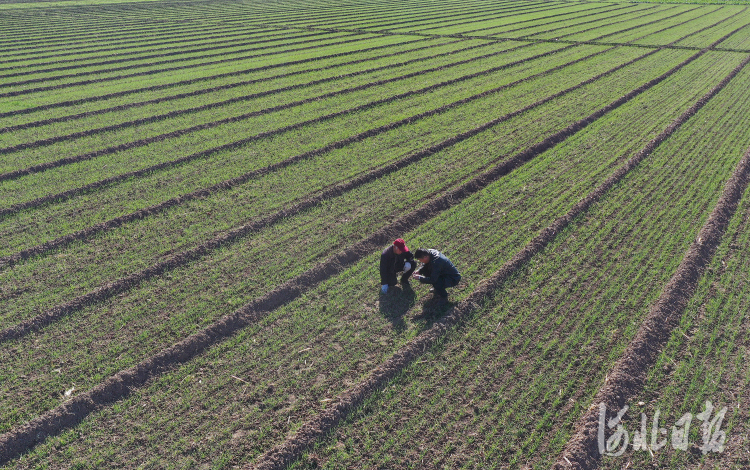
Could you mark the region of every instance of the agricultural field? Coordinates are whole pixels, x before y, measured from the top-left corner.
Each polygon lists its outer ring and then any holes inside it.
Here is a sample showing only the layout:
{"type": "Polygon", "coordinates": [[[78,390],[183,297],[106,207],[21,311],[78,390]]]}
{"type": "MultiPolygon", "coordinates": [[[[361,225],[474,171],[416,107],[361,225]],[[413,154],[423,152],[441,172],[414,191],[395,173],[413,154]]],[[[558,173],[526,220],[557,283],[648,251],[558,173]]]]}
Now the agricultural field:
{"type": "Polygon", "coordinates": [[[426,1],[318,0],[0,0],[0,353],[0,469],[72,468],[337,469],[750,468],[750,5],[746,2],[628,2],[505,0],[426,1]],[[446,253],[463,276],[445,304],[417,281],[380,292],[380,252],[396,240],[446,253]]]}

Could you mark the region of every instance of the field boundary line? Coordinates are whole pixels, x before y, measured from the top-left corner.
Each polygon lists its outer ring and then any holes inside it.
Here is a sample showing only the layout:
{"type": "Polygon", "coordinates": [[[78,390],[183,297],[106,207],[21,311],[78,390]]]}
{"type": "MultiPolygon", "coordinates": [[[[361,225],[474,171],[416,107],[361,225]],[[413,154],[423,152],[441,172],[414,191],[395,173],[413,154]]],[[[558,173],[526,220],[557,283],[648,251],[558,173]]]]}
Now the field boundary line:
{"type": "MultiPolygon", "coordinates": [[[[90,414],[128,395],[132,390],[145,384],[148,380],[176,367],[253,322],[257,322],[272,311],[292,301],[308,289],[344,271],[347,267],[372,253],[395,237],[412,230],[476,193],[541,153],[554,147],[601,117],[624,104],[665,79],[699,57],[707,50],[703,50],[687,59],[665,73],[630,92],[585,118],[576,122],[465,183],[378,230],[374,233],[283,284],[267,294],[254,300],[202,330],[130,368],[119,372],[92,389],[74,397],[61,405],[0,436],[0,464],[5,463],[33,447],[45,439],[77,424],[90,414]]],[[[548,236],[554,236],[554,228],[542,232],[548,236]]]]}
{"type": "MultiPolygon", "coordinates": [[[[597,467],[600,456],[598,445],[599,404],[605,404],[610,411],[620,409],[643,388],[648,371],[655,363],[662,348],[679,322],[722,238],[750,181],[750,147],[742,157],[728,180],[716,205],[685,254],[679,266],[650,309],[648,314],[624,352],[611,369],[591,405],[576,423],[570,440],[552,468],[558,470],[570,468],[579,469],[592,469],[597,467]]],[[[681,117],[685,121],[699,110],[750,62],[749,56],[723,80],[681,117]]]]}
{"type": "MultiPolygon", "coordinates": [[[[481,308],[481,304],[508,279],[534,256],[539,253],[578,217],[586,211],[649,155],[669,136],[691,117],[716,94],[749,62],[749,58],[736,68],[715,87],[642,149],[570,210],[544,229],[510,260],[491,276],[485,280],[464,300],[451,309],[446,316],[405,345],[386,361],[373,370],[363,381],[340,394],[329,407],[302,425],[295,433],[263,455],[252,468],[256,470],[280,470],[295,461],[320,438],[326,435],[344,418],[376,390],[381,389],[389,381],[430,348],[450,329],[460,324],[481,308]]],[[[744,168],[746,174],[750,168],[750,152],[748,152],[744,168]]],[[[559,469],[570,467],[560,465],[559,469]]],[[[598,409],[595,416],[598,420],[598,409]]]]}
{"type": "MultiPolygon", "coordinates": [[[[474,78],[468,75],[454,79],[371,102],[362,105],[264,132],[176,159],[163,162],[144,168],[106,178],[80,187],[17,204],[0,210],[0,220],[24,210],[34,209],[49,203],[62,201],[133,178],[147,175],[157,171],[177,166],[224,151],[236,149],[254,141],[364,110],[419,93],[429,92],[442,86],[474,78]]],[[[464,104],[508,88],[508,84],[414,115],[404,119],[364,131],[301,155],[316,155],[324,149],[335,149],[422,119],[439,114],[464,104]]],[[[138,146],[145,145],[181,135],[190,131],[213,127],[214,126],[197,126],[188,129],[154,137],[137,142],[138,146]]],[[[108,153],[109,148],[93,153],[52,162],[49,168],[87,160],[108,153]]],[[[477,72],[476,77],[518,65],[528,60],[528,58],[516,61],[481,72],[477,72]]],[[[273,109],[268,109],[233,118],[228,118],[227,122],[248,118],[273,109]]],[[[25,175],[14,172],[0,176],[0,181],[14,179],[25,175]]],[[[286,164],[298,161],[303,158],[298,155],[282,161],[267,168],[286,162],[286,164]]],[[[135,144],[131,142],[117,146],[115,150],[135,148],[135,144]]],[[[555,54],[561,49],[540,54],[533,59],[555,54]]],[[[547,73],[557,70],[556,67],[540,73],[547,73]]],[[[42,164],[42,168],[34,173],[48,169],[42,164]]],[[[522,80],[516,80],[513,85],[519,84],[522,80]]],[[[526,78],[536,77],[541,74],[536,74],[526,78]]],[[[422,74],[415,71],[414,76],[422,74]]]]}
{"type": "MultiPolygon", "coordinates": [[[[88,305],[114,296],[166,271],[182,266],[232,241],[264,228],[286,218],[296,215],[317,205],[324,201],[341,195],[367,183],[410,165],[432,154],[450,147],[515,117],[582,87],[648,56],[654,53],[649,53],[585,81],[470,130],[413,153],[394,162],[383,165],[349,181],[336,184],[327,189],[316,191],[317,195],[309,197],[265,217],[256,219],[216,237],[194,248],[176,254],[141,271],[110,282],[90,292],[63,304],[51,308],[37,316],[12,327],[0,330],[0,343],[22,337],[88,305]]],[[[107,221],[5,258],[0,258],[0,265],[10,266],[21,260],[92,236],[102,231],[112,229],[134,220],[140,220],[175,205],[211,194],[215,191],[224,190],[270,171],[267,167],[202,190],[172,199],[151,207],[107,221]]],[[[291,158],[299,159],[306,158],[330,150],[329,146],[291,158]]],[[[283,161],[277,165],[283,168],[292,162],[283,161]]],[[[498,163],[496,158],[488,164],[498,163]]],[[[512,83],[504,86],[509,87],[518,83],[512,83]]],[[[517,81],[526,81],[531,77],[517,81]]],[[[570,64],[562,64],[560,68],[570,64]]]]}

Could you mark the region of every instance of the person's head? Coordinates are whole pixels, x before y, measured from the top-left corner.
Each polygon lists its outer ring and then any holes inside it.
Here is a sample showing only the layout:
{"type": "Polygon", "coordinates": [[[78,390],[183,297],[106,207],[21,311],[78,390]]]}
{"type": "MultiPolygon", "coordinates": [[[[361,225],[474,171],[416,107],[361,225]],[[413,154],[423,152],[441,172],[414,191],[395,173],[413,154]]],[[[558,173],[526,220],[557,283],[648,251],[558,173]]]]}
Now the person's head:
{"type": "Polygon", "coordinates": [[[409,251],[407,246],[406,245],[404,240],[399,238],[400,239],[396,239],[393,243],[394,248],[394,252],[398,255],[409,251]]]}
{"type": "Polygon", "coordinates": [[[426,249],[419,248],[414,253],[415,260],[416,259],[425,264],[429,263],[430,259],[431,259],[430,254],[426,249]]]}

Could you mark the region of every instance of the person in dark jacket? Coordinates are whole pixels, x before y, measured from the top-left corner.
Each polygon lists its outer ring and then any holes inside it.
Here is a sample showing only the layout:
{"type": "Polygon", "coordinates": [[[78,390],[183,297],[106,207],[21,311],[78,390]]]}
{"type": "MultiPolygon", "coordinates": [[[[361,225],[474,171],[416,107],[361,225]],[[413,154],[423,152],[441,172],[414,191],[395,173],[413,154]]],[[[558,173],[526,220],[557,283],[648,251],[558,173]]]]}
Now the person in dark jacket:
{"type": "Polygon", "coordinates": [[[416,268],[416,264],[413,254],[410,252],[403,239],[396,239],[391,246],[382,251],[380,262],[381,288],[381,293],[387,293],[389,286],[395,286],[397,282],[397,273],[402,272],[401,281],[402,286],[406,288],[410,287],[409,282],[409,278],[416,268]]]}
{"type": "Polygon", "coordinates": [[[435,295],[443,301],[447,301],[448,295],[446,288],[455,286],[460,282],[461,278],[460,273],[450,260],[444,255],[438,251],[433,249],[418,249],[414,254],[415,258],[420,261],[422,265],[413,276],[423,284],[432,284],[435,295]]]}

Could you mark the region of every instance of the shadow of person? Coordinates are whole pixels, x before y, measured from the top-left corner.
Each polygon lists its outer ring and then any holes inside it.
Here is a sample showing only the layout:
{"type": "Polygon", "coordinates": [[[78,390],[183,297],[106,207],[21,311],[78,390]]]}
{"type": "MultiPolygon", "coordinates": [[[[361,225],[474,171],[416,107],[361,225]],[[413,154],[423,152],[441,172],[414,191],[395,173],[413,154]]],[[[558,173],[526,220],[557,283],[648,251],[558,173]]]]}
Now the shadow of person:
{"type": "Polygon", "coordinates": [[[394,330],[399,331],[403,331],[406,327],[404,316],[416,303],[416,293],[409,287],[403,288],[399,286],[392,286],[387,294],[381,296],[379,302],[379,310],[381,315],[392,323],[394,330]]]}
{"type": "Polygon", "coordinates": [[[434,321],[438,320],[442,317],[453,307],[454,303],[441,299],[434,295],[433,295],[422,303],[422,311],[412,318],[416,321],[423,320],[427,321],[427,327],[431,326],[434,321]]]}

